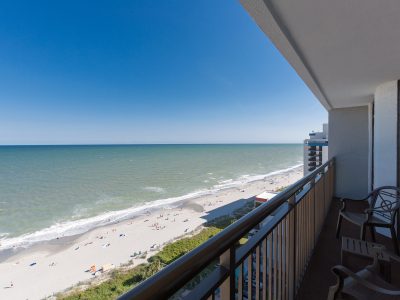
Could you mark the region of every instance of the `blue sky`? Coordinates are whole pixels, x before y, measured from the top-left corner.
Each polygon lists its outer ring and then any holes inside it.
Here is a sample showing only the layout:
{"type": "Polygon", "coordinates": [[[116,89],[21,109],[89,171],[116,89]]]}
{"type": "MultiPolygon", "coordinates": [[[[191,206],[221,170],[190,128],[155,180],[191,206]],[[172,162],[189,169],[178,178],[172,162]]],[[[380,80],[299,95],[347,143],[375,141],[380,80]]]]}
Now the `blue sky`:
{"type": "Polygon", "coordinates": [[[327,119],[327,113],[293,70],[260,30],[240,4],[235,0],[159,1],[20,1],[16,0],[0,2],[0,144],[65,144],[110,143],[186,143],[301,142],[310,130],[318,130],[327,119]]]}

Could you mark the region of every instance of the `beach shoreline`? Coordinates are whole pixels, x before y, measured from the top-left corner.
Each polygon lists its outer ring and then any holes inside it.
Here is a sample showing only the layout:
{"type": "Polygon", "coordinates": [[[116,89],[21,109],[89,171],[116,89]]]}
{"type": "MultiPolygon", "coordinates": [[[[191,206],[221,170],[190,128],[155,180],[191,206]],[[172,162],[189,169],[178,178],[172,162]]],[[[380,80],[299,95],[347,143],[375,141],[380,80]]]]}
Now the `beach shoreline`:
{"type": "Polygon", "coordinates": [[[290,185],[302,177],[302,166],[298,166],[285,172],[281,172],[235,186],[223,188],[213,193],[203,195],[190,199],[175,202],[173,207],[162,206],[147,210],[129,219],[95,228],[81,234],[38,243],[26,249],[9,250],[0,255],[0,272],[7,275],[0,277],[1,288],[0,293],[0,299],[42,299],[64,290],[82,281],[90,280],[94,276],[89,272],[85,272],[95,265],[97,270],[103,266],[112,266],[119,267],[128,263],[132,260],[135,266],[147,261],[147,258],[154,254],[165,245],[197,230],[205,223],[222,216],[229,215],[236,210],[244,206],[254,196],[264,191],[273,191],[284,186],[290,185]],[[140,251],[140,255],[132,256],[140,251]],[[147,253],[145,258],[142,253],[147,253]]]}

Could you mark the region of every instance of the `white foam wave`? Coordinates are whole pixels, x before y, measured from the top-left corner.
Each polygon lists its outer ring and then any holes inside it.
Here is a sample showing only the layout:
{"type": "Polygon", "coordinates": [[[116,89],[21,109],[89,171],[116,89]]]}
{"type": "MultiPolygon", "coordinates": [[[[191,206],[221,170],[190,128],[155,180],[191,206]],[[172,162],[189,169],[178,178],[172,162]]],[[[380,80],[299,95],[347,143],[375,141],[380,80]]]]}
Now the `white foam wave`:
{"type": "Polygon", "coordinates": [[[145,190],[158,193],[165,193],[165,189],[161,187],[151,186],[146,186],[148,187],[144,187],[144,191],[145,190]]]}
{"type": "Polygon", "coordinates": [[[229,179],[225,180],[222,180],[217,183],[221,184],[226,184],[234,182],[233,181],[233,179],[229,179]]]}
{"type": "Polygon", "coordinates": [[[0,250],[16,247],[28,247],[33,244],[66,236],[71,236],[84,233],[94,228],[116,222],[128,219],[135,216],[139,215],[147,210],[163,207],[175,207],[178,202],[185,200],[196,198],[203,195],[212,194],[222,189],[233,187],[250,182],[264,179],[270,176],[288,172],[303,165],[299,164],[288,168],[272,172],[267,174],[250,176],[246,175],[240,177],[236,180],[229,179],[214,186],[213,188],[205,190],[200,190],[178,197],[167,198],[154,201],[139,206],[117,211],[110,211],[97,216],[78,220],[57,223],[49,227],[32,233],[10,238],[4,238],[5,235],[0,234],[1,239],[0,250]]]}
{"type": "Polygon", "coordinates": [[[233,187],[251,182],[265,179],[271,176],[272,176],[289,172],[293,170],[302,166],[304,165],[302,164],[298,164],[288,168],[275,171],[266,174],[256,175],[252,175],[246,174],[241,176],[236,180],[231,179],[222,181],[219,182],[219,184],[214,186],[214,188],[221,189],[232,187],[233,187]]]}

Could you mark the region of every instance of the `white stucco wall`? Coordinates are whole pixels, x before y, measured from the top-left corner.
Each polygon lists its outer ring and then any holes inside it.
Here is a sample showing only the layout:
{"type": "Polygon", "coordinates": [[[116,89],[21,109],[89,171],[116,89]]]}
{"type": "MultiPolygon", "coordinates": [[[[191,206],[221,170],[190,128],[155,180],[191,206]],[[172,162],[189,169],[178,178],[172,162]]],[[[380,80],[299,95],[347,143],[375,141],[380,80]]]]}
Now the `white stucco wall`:
{"type": "Polygon", "coordinates": [[[376,89],[374,103],[375,107],[374,118],[374,183],[374,188],[385,185],[397,186],[397,81],[392,81],[381,85],[376,89]]]}
{"type": "Polygon", "coordinates": [[[329,112],[329,157],[336,157],[335,196],[342,197],[361,198],[366,196],[369,191],[368,177],[369,165],[369,130],[368,126],[369,116],[369,111],[368,106],[362,106],[358,107],[333,109],[329,112]]]}

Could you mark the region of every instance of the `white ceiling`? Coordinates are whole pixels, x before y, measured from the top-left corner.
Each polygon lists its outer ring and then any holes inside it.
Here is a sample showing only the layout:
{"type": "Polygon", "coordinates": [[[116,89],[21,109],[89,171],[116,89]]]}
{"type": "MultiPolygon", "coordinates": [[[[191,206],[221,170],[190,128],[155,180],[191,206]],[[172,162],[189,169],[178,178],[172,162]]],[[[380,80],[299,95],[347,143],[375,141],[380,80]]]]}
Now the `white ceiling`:
{"type": "Polygon", "coordinates": [[[242,4],[262,29],[303,79],[320,101],[327,109],[354,106],[365,105],[373,100],[373,94],[377,86],[388,81],[400,79],[400,0],[241,0],[242,4]]]}

